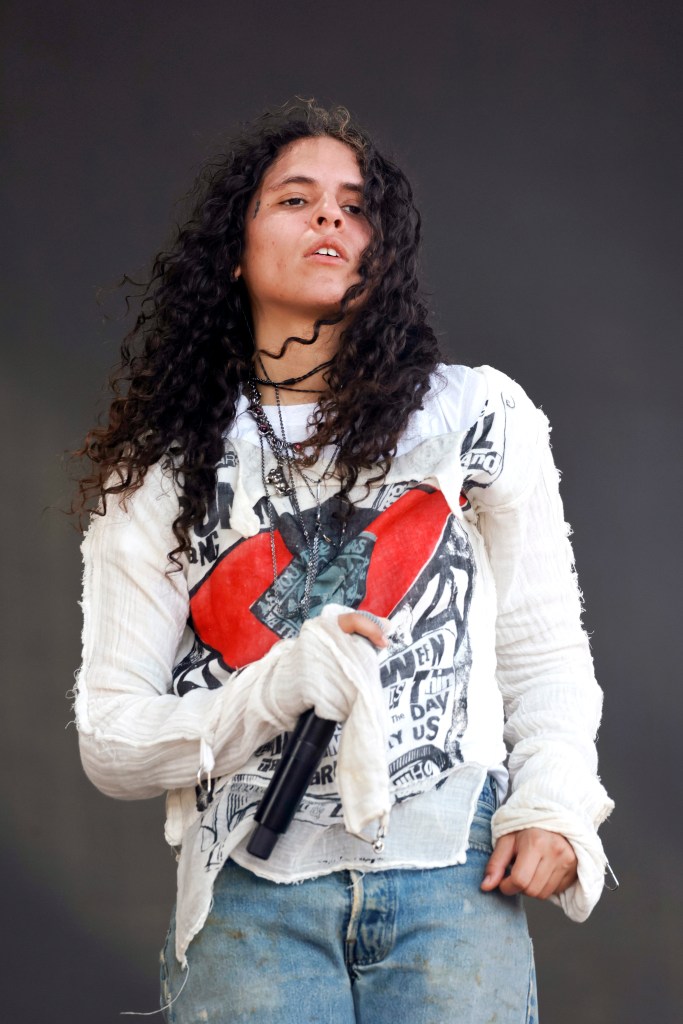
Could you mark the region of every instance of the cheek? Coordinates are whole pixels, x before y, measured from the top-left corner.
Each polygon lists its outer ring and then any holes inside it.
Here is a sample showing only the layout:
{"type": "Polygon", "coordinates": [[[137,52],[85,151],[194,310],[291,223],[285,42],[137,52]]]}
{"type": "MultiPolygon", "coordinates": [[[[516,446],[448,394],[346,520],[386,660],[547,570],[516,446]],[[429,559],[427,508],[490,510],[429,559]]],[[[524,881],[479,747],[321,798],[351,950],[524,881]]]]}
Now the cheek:
{"type": "Polygon", "coordinates": [[[251,283],[255,286],[262,285],[281,274],[289,261],[279,248],[275,239],[261,237],[251,239],[246,249],[242,263],[244,277],[247,284],[251,283]]]}
{"type": "Polygon", "coordinates": [[[275,269],[281,269],[287,266],[291,261],[293,253],[291,240],[283,235],[282,230],[271,232],[263,232],[252,241],[251,254],[252,268],[261,273],[267,274],[275,269]]]}

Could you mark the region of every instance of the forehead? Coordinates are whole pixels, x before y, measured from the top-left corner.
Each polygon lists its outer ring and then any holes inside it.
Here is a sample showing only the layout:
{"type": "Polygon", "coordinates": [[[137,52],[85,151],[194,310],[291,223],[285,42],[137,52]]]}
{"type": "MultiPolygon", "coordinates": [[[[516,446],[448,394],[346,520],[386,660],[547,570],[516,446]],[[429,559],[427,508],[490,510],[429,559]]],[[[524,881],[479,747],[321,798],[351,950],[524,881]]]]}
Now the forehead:
{"type": "Polygon", "coordinates": [[[286,178],[300,176],[322,181],[328,184],[362,184],[362,177],[356,153],[350,146],[334,138],[325,136],[300,139],[286,145],[264,175],[261,185],[262,190],[277,187],[279,182],[286,178]]]}

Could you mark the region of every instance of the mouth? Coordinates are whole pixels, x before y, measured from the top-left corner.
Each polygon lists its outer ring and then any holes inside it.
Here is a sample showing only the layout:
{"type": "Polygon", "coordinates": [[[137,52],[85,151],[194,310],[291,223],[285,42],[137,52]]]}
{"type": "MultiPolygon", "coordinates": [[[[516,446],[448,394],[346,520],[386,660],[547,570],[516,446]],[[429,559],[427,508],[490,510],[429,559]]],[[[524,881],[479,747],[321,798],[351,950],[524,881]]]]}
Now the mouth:
{"type": "Polygon", "coordinates": [[[317,249],[313,255],[322,255],[329,256],[337,258],[341,258],[340,253],[336,249],[329,247],[321,247],[317,249]]]}
{"type": "Polygon", "coordinates": [[[337,244],[333,244],[323,242],[310,250],[306,255],[308,257],[316,257],[325,258],[331,260],[347,261],[348,258],[346,252],[337,244]]]}

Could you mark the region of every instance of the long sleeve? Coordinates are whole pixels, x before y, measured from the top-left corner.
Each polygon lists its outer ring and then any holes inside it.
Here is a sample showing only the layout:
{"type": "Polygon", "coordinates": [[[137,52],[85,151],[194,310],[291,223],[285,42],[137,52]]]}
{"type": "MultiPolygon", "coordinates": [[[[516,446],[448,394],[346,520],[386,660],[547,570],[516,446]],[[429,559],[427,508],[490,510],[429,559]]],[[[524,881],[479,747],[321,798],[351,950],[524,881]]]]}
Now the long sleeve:
{"type": "Polygon", "coordinates": [[[488,550],[498,592],[496,640],[497,676],[505,707],[505,739],[510,751],[511,793],[492,821],[494,841],[505,833],[536,826],[563,834],[572,844],[578,857],[578,881],[557,900],[572,919],[584,920],[602,892],[606,859],[596,829],[614,807],[598,779],[595,739],[601,715],[602,693],[596,682],[587,637],[581,625],[581,601],[559,491],[559,477],[550,452],[547,422],[518,387],[509,381],[501,390],[509,397],[505,439],[510,466],[518,466],[514,478],[498,491],[495,485],[477,494],[476,485],[471,493],[479,515],[479,526],[488,550]],[[521,439],[515,438],[515,430],[523,431],[521,439]]]}
{"type": "Polygon", "coordinates": [[[179,504],[171,482],[159,465],[151,468],[142,487],[122,505],[111,501],[105,516],[95,516],[84,541],[83,660],[77,683],[75,708],[83,766],[91,781],[107,795],[125,799],[152,797],[166,790],[193,786],[201,770],[226,775],[240,768],[259,745],[292,727],[304,708],[314,706],[319,715],[341,721],[349,717],[358,698],[359,682],[375,681],[374,687],[364,686],[365,718],[373,725],[360,735],[359,750],[373,763],[381,720],[380,688],[376,654],[364,638],[343,634],[334,617],[307,622],[296,639],[279,641],[261,660],[230,676],[216,689],[194,689],[180,697],[171,692],[172,670],[187,622],[189,604],[185,573],[169,570],[168,553],[176,544],[171,528],[179,504]]]}

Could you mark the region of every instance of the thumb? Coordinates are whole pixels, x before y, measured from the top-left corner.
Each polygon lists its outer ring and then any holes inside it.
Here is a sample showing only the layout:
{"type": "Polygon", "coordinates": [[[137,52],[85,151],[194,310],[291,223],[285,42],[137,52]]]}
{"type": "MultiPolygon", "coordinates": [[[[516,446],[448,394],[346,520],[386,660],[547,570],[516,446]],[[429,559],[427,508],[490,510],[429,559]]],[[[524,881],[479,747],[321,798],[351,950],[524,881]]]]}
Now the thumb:
{"type": "Polygon", "coordinates": [[[362,612],[341,613],[338,618],[338,624],[343,633],[360,635],[371,641],[377,648],[383,648],[388,646],[387,634],[389,625],[388,621],[362,612]]]}
{"type": "Polygon", "coordinates": [[[482,890],[489,891],[497,887],[504,878],[506,870],[515,856],[516,837],[514,833],[509,833],[499,838],[485,869],[485,875],[481,885],[482,890]]]}

